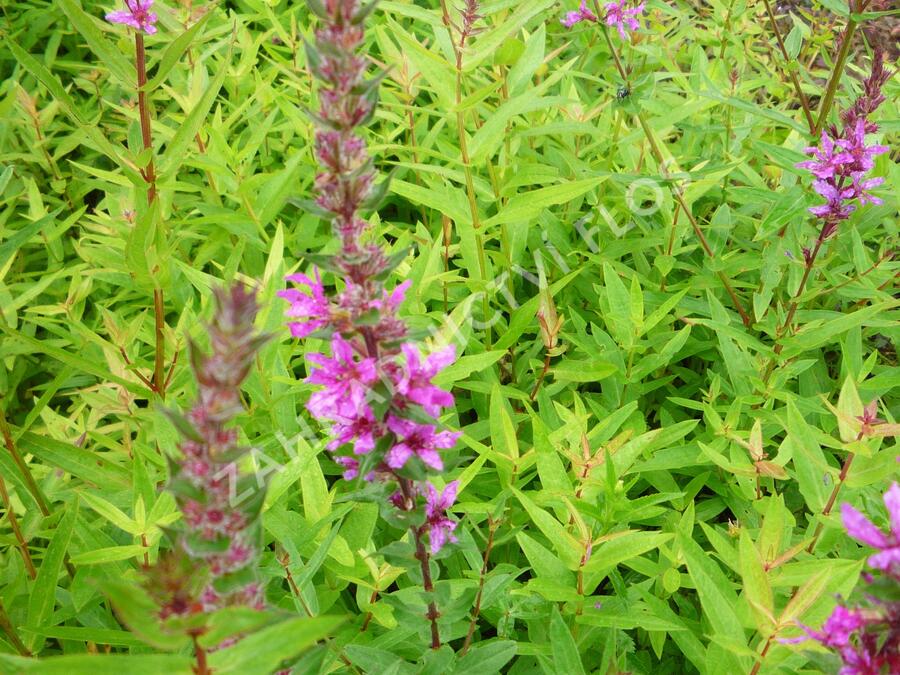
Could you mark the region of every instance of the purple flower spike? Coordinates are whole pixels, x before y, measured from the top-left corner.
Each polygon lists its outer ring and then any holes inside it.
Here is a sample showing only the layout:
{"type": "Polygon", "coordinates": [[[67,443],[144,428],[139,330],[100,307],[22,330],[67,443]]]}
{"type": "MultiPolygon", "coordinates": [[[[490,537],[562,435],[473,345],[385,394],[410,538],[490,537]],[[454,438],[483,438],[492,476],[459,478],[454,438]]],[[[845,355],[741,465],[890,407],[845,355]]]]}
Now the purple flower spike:
{"type": "Polygon", "coordinates": [[[125,0],[126,9],[113,11],[106,14],[105,19],[111,23],[126,25],[136,30],[142,31],[150,36],[158,31],[155,25],[158,19],[157,14],[153,12],[149,11],[153,4],[153,0],[125,0]]]}
{"type": "Polygon", "coordinates": [[[826,203],[812,207],[809,211],[824,221],[821,228],[819,240],[823,241],[836,232],[840,222],[846,220],[855,209],[854,200],[860,204],[881,204],[882,200],[867,191],[881,184],[884,180],[879,178],[865,179],[866,174],[873,169],[876,157],[888,151],[886,146],[866,143],[866,135],[877,131],[878,127],[866,118],[885,100],[880,89],[891,74],[884,70],[881,52],[876,52],[871,75],[864,81],[864,92],[841,117],[843,124],[842,130],[832,126],[829,131],[822,130],[819,145],[805,148],[804,152],[813,158],[796,164],[797,167],[809,170],[815,178],[813,185],[816,192],[826,199],[826,203]]]}
{"type": "Polygon", "coordinates": [[[561,22],[565,27],[570,28],[583,21],[594,22],[598,21],[597,16],[588,8],[586,0],[582,0],[578,10],[568,12],[561,22]]]}
{"type": "Polygon", "coordinates": [[[890,519],[890,531],[886,534],[879,529],[865,516],[853,507],[846,503],[842,504],[841,510],[842,520],[849,535],[865,545],[879,550],[879,552],[869,557],[868,562],[869,566],[875,569],[880,569],[892,574],[900,574],[900,486],[895,481],[886,492],[883,497],[890,519]]]}
{"type": "Polygon", "coordinates": [[[452,534],[457,526],[456,522],[449,519],[446,512],[454,503],[457,495],[458,487],[458,481],[451,481],[440,494],[432,484],[427,484],[426,505],[426,522],[424,526],[429,532],[430,553],[435,554],[441,550],[448,540],[455,543],[459,540],[452,534]]]}
{"type": "Polygon", "coordinates": [[[605,5],[606,13],[605,22],[607,26],[616,27],[620,36],[623,40],[627,39],[626,27],[632,31],[636,31],[641,27],[637,17],[641,16],[645,7],[644,1],[634,7],[627,7],[628,0],[616,0],[605,5]]]}
{"type": "Polygon", "coordinates": [[[297,321],[288,323],[293,337],[304,338],[313,332],[328,325],[331,317],[331,307],[324,290],[318,270],[316,268],[314,280],[303,274],[295,274],[287,276],[286,280],[307,286],[309,290],[308,294],[298,289],[288,289],[280,291],[276,294],[292,304],[285,314],[288,318],[307,319],[304,321],[297,321]]]}
{"type": "Polygon", "coordinates": [[[437,450],[451,448],[461,434],[447,431],[436,432],[436,426],[419,424],[412,421],[394,416],[390,416],[387,421],[387,427],[397,436],[398,441],[388,452],[386,456],[386,463],[392,469],[396,470],[401,469],[412,456],[418,456],[426,466],[438,471],[443,470],[443,462],[437,450]]]}

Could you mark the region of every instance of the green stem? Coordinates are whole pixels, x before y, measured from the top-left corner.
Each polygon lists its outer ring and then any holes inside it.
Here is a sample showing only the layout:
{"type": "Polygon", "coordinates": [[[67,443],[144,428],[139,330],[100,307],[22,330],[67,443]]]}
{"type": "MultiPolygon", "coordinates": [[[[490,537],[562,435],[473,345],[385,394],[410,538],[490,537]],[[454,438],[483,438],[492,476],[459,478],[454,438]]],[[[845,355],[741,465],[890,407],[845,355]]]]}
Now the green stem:
{"type": "MultiPolygon", "coordinates": [[[[486,284],[487,277],[486,256],[484,246],[484,240],[480,232],[482,226],[477,204],[470,158],[468,153],[465,129],[465,116],[461,107],[463,82],[463,54],[462,49],[465,45],[462,37],[459,46],[453,39],[451,33],[451,42],[455,56],[455,67],[456,73],[455,86],[456,116],[459,148],[461,161],[463,165],[466,187],[466,193],[475,235],[481,281],[486,284]]],[[[485,329],[486,348],[490,350],[491,340],[491,328],[487,323],[490,310],[488,295],[484,293],[482,298],[484,318],[486,324],[485,329]]],[[[441,6],[443,14],[443,22],[449,33],[452,25],[447,5],[446,0],[441,0],[441,6]]]]}
{"type": "Polygon", "coordinates": [[[786,69],[794,87],[801,105],[811,133],[816,133],[816,124],[813,118],[807,97],[802,90],[800,83],[795,71],[791,67],[792,60],[788,53],[779,28],[771,5],[770,0],[763,0],[770,23],[780,50],[784,59],[786,69]]]}
{"type": "Polygon", "coordinates": [[[155,339],[154,387],[161,399],[165,400],[167,379],[165,369],[165,337],[164,333],[165,323],[165,314],[163,290],[160,288],[154,288],[155,339]]]}
{"type": "MultiPolygon", "coordinates": [[[[776,343],[773,349],[776,357],[783,351],[784,345],[779,340],[792,330],[792,323],[799,305],[799,299],[804,292],[816,260],[824,243],[823,233],[828,224],[824,224],[814,247],[805,264],[804,272],[799,286],[791,301],[784,322],[776,332],[776,343]]],[[[763,375],[763,384],[767,385],[775,367],[776,358],[772,358],[768,362],[763,375]]]]}
{"type": "Polygon", "coordinates": [[[824,127],[834,100],[839,83],[857,25],[856,21],[850,17],[842,35],[842,40],[837,59],[833,69],[820,107],[818,120],[814,128],[814,136],[820,135],[824,127]]]}
{"type": "MultiPolygon", "coordinates": [[[[823,519],[830,515],[840,491],[846,479],[855,456],[853,453],[849,453],[843,464],[837,481],[821,515],[823,519]]],[[[824,528],[824,523],[822,519],[818,523],[811,542],[806,552],[813,553],[819,538],[824,528]]]]}

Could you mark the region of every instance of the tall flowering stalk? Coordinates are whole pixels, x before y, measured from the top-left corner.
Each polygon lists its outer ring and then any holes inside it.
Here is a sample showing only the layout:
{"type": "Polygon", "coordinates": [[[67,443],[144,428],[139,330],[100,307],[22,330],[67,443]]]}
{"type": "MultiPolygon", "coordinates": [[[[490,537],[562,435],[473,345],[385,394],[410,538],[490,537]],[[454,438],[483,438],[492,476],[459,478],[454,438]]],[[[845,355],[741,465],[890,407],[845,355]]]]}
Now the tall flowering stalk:
{"type": "MultiPolygon", "coordinates": [[[[278,294],[290,303],[287,314],[292,335],[301,338],[312,336],[330,340],[330,354],[312,354],[307,357],[312,366],[307,382],[320,386],[306,405],[313,416],[329,425],[332,439],[328,446],[347,481],[358,477],[397,485],[390,502],[410,528],[426,592],[434,591],[429,560],[450,539],[456,524],[445,515],[455,499],[457,485],[451,482],[441,494],[431,485],[418,481],[426,470],[443,471],[442,450],[452,448],[459,434],[439,429],[436,419],[442,409],[453,405],[453,395],[432,385],[432,378],[455,358],[452,346],[424,355],[417,344],[409,339],[407,326],[397,314],[409,282],[388,291],[383,284],[397,260],[389,258],[378,244],[366,239],[367,224],[360,212],[377,204],[381,190],[375,184],[372,163],[358,129],[372,118],[376,104],[378,79],[365,79],[366,61],[358,52],[364,38],[363,21],[373,7],[354,0],[310,1],[309,6],[322,22],[316,33],[316,45],[308,50],[308,64],[321,83],[315,150],[321,169],[316,179],[317,205],[330,219],[341,249],[332,257],[320,257],[322,265],[344,281],[342,291],[327,293],[317,269],[312,276],[297,273],[286,278],[297,285],[278,294]]],[[[432,648],[440,647],[436,603],[429,601],[426,615],[430,623],[432,648]]]]}
{"type": "MultiPolygon", "coordinates": [[[[824,204],[812,207],[808,210],[818,218],[819,232],[813,246],[803,248],[804,271],[800,284],[790,303],[783,323],[777,331],[776,339],[782,337],[791,330],[795,314],[817,258],[825,242],[837,232],[841,223],[847,220],[858,204],[881,204],[882,200],[868,192],[883,182],[883,178],[866,178],[874,165],[875,157],[888,151],[886,146],[868,143],[865,137],[878,131],[878,126],[868,118],[885,99],[881,89],[892,73],[884,68],[882,52],[875,51],[871,73],[863,83],[863,92],[848,109],[841,114],[841,128],[834,125],[821,132],[819,145],[808,147],[804,151],[812,158],[796,165],[811,172],[813,189],[825,200],[824,204]]],[[[771,360],[763,378],[767,381],[774,367],[771,360]]],[[[783,343],[775,344],[775,354],[781,354],[783,343]]]]}
{"type": "MultiPolygon", "coordinates": [[[[150,10],[155,0],[125,0],[125,9],[108,12],[104,18],[111,23],[124,25],[133,29],[135,38],[135,57],[137,76],[138,108],[143,149],[149,154],[146,167],[139,170],[147,186],[148,203],[152,204],[157,194],[155,165],[152,152],[152,139],[150,117],[150,109],[146,89],[147,81],[146,54],[143,34],[152,35],[157,32],[157,14],[150,10]]],[[[157,286],[154,290],[155,345],[154,372],[152,382],[147,382],[152,390],[165,399],[168,378],[165,372],[165,340],[164,336],[165,316],[163,290],[157,286]]]]}
{"type": "Polygon", "coordinates": [[[866,573],[863,578],[866,585],[863,601],[852,606],[838,604],[819,631],[801,625],[807,636],[783,641],[789,643],[812,639],[837,653],[841,663],[840,675],[876,675],[900,672],[900,485],[893,483],[883,496],[889,519],[889,528],[885,533],[851,505],[844,503],[841,509],[842,520],[849,535],[861,543],[878,551],[867,559],[868,565],[877,575],[866,573]]]}
{"type": "Polygon", "coordinates": [[[259,516],[264,494],[254,476],[239,476],[238,462],[248,449],[237,445],[237,430],[230,424],[242,411],[240,386],[250,370],[257,351],[269,337],[254,330],[254,321],[258,308],[254,293],[237,284],[229,289],[216,291],[217,310],[207,329],[212,352],[204,354],[195,344],[191,344],[191,362],[198,386],[197,400],[185,417],[167,410],[183,437],[179,447],[183,456],[172,464],[169,486],[183,514],[183,528],[178,536],[180,548],[194,564],[206,569],[207,581],[198,598],[202,611],[210,611],[235,604],[262,609],[262,591],[254,569],[259,553],[259,516]]]}

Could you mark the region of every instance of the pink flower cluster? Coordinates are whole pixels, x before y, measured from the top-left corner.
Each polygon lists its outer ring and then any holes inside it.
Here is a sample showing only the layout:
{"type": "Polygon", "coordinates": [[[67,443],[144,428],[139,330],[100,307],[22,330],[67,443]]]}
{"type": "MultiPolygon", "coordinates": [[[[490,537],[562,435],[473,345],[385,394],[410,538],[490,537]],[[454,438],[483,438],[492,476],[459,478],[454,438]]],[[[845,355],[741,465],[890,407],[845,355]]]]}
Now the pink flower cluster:
{"type": "MultiPolygon", "coordinates": [[[[293,337],[318,337],[330,340],[330,354],[308,354],[311,367],[307,382],[321,387],[311,395],[307,407],[312,415],[330,425],[331,439],[327,446],[348,481],[362,474],[366,480],[397,480],[408,495],[425,494],[411,484],[409,462],[418,463],[417,469],[444,470],[441,451],[452,448],[460,434],[439,429],[436,420],[443,409],[453,405],[452,395],[433,384],[433,378],[456,358],[452,345],[423,356],[419,346],[408,338],[408,328],[398,314],[410,282],[386,291],[383,283],[394,263],[376,243],[362,241],[369,223],[359,214],[377,197],[374,170],[358,128],[368,122],[374,110],[377,88],[365,78],[366,61],[356,53],[364,38],[361,18],[367,10],[358,0],[328,0],[312,8],[321,20],[314,47],[309,48],[309,64],[322,83],[315,150],[321,170],[316,180],[318,208],[328,213],[341,250],[325,261],[325,267],[343,280],[342,288],[330,296],[317,269],[312,276],[297,273],[286,278],[296,285],[278,293],[291,304],[286,312],[293,337]]],[[[430,542],[442,545],[449,537],[451,520],[435,516],[430,542]]],[[[411,498],[390,500],[405,511],[416,507],[411,498]]],[[[444,514],[452,499],[439,511],[444,514]]]]}
{"type": "Polygon", "coordinates": [[[842,663],[840,675],[879,675],[883,673],[900,673],[900,602],[896,601],[900,574],[900,485],[893,483],[883,496],[890,522],[888,532],[883,532],[855,508],[846,503],[842,505],[842,520],[849,535],[866,545],[874,548],[878,551],[867,559],[869,566],[883,574],[882,578],[877,580],[869,574],[864,575],[868,585],[865,596],[866,604],[852,608],[838,604],[819,631],[802,626],[807,636],[783,641],[789,643],[812,639],[837,653],[842,663]]]}
{"type": "Polygon", "coordinates": [[[239,389],[251,366],[257,351],[268,337],[255,333],[254,322],[257,311],[255,295],[237,284],[231,290],[216,291],[217,310],[208,330],[212,352],[205,356],[195,345],[191,345],[192,364],[198,384],[198,400],[185,417],[168,411],[185,438],[179,445],[183,457],[173,467],[169,487],[183,513],[184,529],[181,536],[181,547],[193,561],[202,563],[208,572],[210,581],[201,594],[203,609],[210,610],[234,604],[262,607],[261,587],[254,581],[233,584],[228,577],[250,572],[258,554],[258,511],[261,499],[248,499],[246,506],[235,498],[244,491],[236,461],[243,451],[237,444],[237,431],[227,425],[242,411],[239,389]]]}
{"type": "Polygon", "coordinates": [[[849,535],[864,544],[879,551],[867,559],[870,567],[885,572],[900,582],[900,485],[894,483],[885,493],[883,499],[889,515],[890,525],[888,532],[883,532],[861,513],[851,505],[844,503],[841,509],[842,520],[849,535]]]}
{"type": "MultiPolygon", "coordinates": [[[[616,27],[622,39],[627,39],[626,29],[636,32],[640,27],[638,17],[642,15],[646,4],[642,2],[634,6],[629,7],[629,0],[615,0],[604,5],[605,12],[604,21],[607,26],[616,27]]],[[[560,23],[569,28],[583,21],[598,23],[598,17],[588,6],[586,0],[582,0],[578,10],[568,12],[560,23]]]]}
{"type": "Polygon", "coordinates": [[[157,33],[156,23],[158,19],[157,14],[149,10],[153,4],[154,0],[125,0],[126,9],[113,11],[106,14],[105,18],[108,22],[126,25],[136,30],[141,31],[149,35],[157,33]]]}
{"type": "Polygon", "coordinates": [[[836,231],[839,223],[849,217],[856,207],[854,202],[879,204],[883,202],[868,191],[883,183],[883,178],[865,178],[874,165],[875,157],[888,151],[886,146],[867,143],[866,136],[877,131],[879,127],[867,118],[885,99],[880,90],[891,74],[884,69],[881,53],[876,51],[872,72],[864,83],[864,92],[842,116],[843,127],[839,130],[835,127],[822,131],[819,145],[805,148],[804,152],[813,158],[797,164],[797,168],[806,168],[814,176],[813,187],[826,203],[809,208],[810,212],[824,221],[821,238],[825,239],[836,231]]]}

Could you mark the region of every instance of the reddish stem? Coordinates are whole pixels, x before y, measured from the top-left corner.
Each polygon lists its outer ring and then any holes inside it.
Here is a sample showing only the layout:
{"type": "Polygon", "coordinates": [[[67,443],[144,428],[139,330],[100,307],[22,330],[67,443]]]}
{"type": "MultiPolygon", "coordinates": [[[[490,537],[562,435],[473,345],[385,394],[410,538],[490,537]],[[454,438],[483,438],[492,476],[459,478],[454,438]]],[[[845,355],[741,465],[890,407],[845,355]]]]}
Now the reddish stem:
{"type": "Polygon", "coordinates": [[[141,171],[143,177],[148,186],[148,202],[152,203],[156,196],[156,180],[155,167],[152,155],[152,144],[149,109],[145,87],[147,83],[146,66],[146,57],[142,33],[138,29],[135,33],[135,45],[138,91],[138,102],[143,149],[151,151],[146,168],[141,171]]]}
{"type": "MultiPolygon", "coordinates": [[[[415,557],[419,560],[420,564],[424,590],[429,594],[433,594],[434,590],[430,569],[430,559],[422,537],[423,529],[414,526],[410,528],[415,541],[416,550],[415,557]]],[[[437,620],[440,615],[433,600],[429,600],[426,617],[430,623],[432,649],[439,649],[441,645],[437,620]]],[[[398,476],[399,485],[407,506],[414,505],[415,501],[412,482],[408,479],[398,476]]]]}
{"type": "Polygon", "coordinates": [[[6,510],[6,514],[21,553],[27,572],[33,581],[36,577],[36,573],[27,544],[21,531],[6,486],[4,479],[0,475],[0,497],[6,510]]]}

